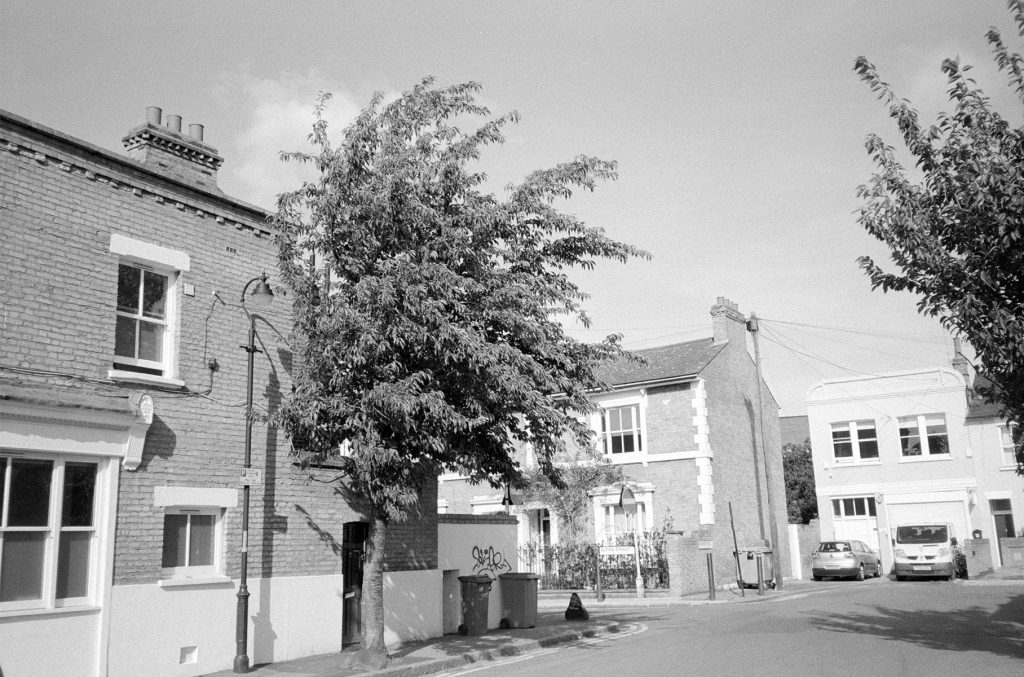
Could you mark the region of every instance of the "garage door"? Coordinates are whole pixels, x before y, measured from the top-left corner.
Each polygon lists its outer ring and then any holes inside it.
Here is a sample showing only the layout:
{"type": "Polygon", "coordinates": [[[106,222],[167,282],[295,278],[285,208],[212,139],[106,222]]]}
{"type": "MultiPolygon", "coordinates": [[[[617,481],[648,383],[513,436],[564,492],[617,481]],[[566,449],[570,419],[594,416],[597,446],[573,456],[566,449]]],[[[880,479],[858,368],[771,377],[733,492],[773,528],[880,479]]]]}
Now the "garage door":
{"type": "Polygon", "coordinates": [[[875,517],[859,517],[835,520],[834,524],[835,540],[860,540],[876,551],[879,547],[877,521],[875,517]]]}
{"type": "Polygon", "coordinates": [[[937,524],[948,523],[953,525],[953,536],[963,539],[969,532],[963,502],[959,501],[941,501],[943,502],[900,504],[889,503],[888,513],[892,527],[909,524],[937,524]]]}

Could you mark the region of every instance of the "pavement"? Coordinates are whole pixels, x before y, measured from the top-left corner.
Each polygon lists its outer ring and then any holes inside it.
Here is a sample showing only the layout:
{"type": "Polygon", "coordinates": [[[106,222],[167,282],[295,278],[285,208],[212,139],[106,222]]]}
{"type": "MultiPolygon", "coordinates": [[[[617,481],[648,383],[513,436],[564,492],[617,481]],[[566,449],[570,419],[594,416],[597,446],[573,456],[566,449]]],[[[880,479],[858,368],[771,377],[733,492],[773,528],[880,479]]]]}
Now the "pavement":
{"type": "MultiPolygon", "coordinates": [[[[260,677],[349,677],[357,674],[378,677],[414,677],[453,670],[475,664],[528,653],[558,645],[630,630],[633,626],[627,619],[629,609],[682,605],[709,605],[765,602],[825,590],[824,584],[796,580],[784,581],[783,590],[767,590],[760,596],[757,589],[738,590],[734,587],[716,590],[714,601],[710,600],[707,591],[679,598],[660,591],[649,592],[645,598],[637,598],[635,593],[612,593],[599,603],[592,592],[582,593],[580,598],[591,617],[586,621],[566,621],[564,615],[571,593],[541,593],[538,597],[537,627],[523,629],[494,629],[481,636],[450,635],[388,647],[392,660],[386,669],[374,671],[348,665],[354,646],[339,652],[253,666],[248,674],[260,677]]],[[[204,677],[229,677],[237,673],[228,670],[209,674],[204,677]]]]}

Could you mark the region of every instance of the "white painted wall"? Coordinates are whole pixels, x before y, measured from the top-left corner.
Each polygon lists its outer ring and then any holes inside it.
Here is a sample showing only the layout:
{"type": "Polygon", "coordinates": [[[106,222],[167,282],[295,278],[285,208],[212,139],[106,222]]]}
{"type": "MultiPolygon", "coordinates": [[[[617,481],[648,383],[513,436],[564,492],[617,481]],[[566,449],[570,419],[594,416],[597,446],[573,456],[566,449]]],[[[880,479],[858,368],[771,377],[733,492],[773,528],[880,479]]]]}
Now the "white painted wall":
{"type": "Polygon", "coordinates": [[[387,572],[384,577],[384,634],[385,642],[389,647],[405,642],[441,636],[443,632],[442,623],[442,571],[438,569],[419,571],[387,572]]]}
{"type": "Polygon", "coordinates": [[[956,501],[964,506],[959,522],[966,529],[972,528],[970,511],[975,507],[972,497],[978,487],[975,452],[965,421],[967,412],[966,385],[961,375],[948,367],[825,381],[810,387],[806,398],[822,539],[835,538],[836,528],[831,500],[849,497],[874,497],[877,514],[870,527],[876,534],[884,566],[891,564],[891,525],[887,513],[887,505],[956,501]],[[898,418],[906,416],[938,413],[945,415],[950,454],[944,457],[901,457],[898,418]],[[870,419],[876,426],[879,454],[877,462],[837,463],[833,453],[831,424],[870,419]]]}
{"type": "MultiPolygon", "coordinates": [[[[486,574],[494,578],[488,602],[488,629],[498,628],[502,615],[501,582],[497,575],[518,570],[518,544],[517,537],[518,527],[517,523],[505,524],[487,523],[483,524],[463,523],[448,524],[443,522],[439,524],[438,541],[438,569],[443,570],[457,570],[459,576],[486,574]]],[[[437,588],[439,592],[442,586],[439,578],[437,588]]],[[[441,608],[440,597],[437,608],[441,608]]]]}
{"type": "Polygon", "coordinates": [[[0,619],[0,667],[3,677],[39,677],[45,675],[59,675],[63,677],[90,677],[95,674],[98,660],[99,610],[72,612],[63,612],[35,615],[24,615],[0,619]]]}
{"type": "MultiPolygon", "coordinates": [[[[219,584],[160,588],[157,584],[117,586],[113,588],[109,637],[109,677],[189,677],[231,668],[235,656],[236,581],[219,584]],[[182,655],[190,652],[194,646],[194,663],[182,655]]],[[[341,650],[343,582],[340,575],[311,577],[281,577],[249,580],[249,647],[250,664],[287,660],[305,656],[341,650]]]]}

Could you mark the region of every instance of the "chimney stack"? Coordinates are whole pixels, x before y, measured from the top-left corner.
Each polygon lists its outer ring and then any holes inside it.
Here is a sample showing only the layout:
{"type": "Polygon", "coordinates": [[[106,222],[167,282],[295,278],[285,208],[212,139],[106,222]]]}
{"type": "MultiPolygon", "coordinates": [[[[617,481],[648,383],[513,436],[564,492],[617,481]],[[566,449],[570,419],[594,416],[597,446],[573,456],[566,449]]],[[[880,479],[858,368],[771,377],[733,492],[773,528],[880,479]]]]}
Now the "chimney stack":
{"type": "Polygon", "coordinates": [[[735,343],[740,346],[746,347],[746,319],[739,310],[737,304],[724,297],[719,296],[710,311],[713,321],[713,337],[715,344],[727,341],[735,343]]]}
{"type": "Polygon", "coordinates": [[[182,134],[182,119],[180,115],[166,115],[166,125],[162,124],[163,110],[158,107],[147,107],[146,112],[146,122],[130,131],[122,140],[129,156],[161,173],[204,189],[217,191],[217,171],[223,162],[216,149],[204,142],[204,125],[196,123],[189,124],[187,135],[182,134]]]}
{"type": "Polygon", "coordinates": [[[954,356],[951,362],[952,367],[961,374],[965,382],[968,395],[968,401],[972,401],[974,396],[970,367],[967,359],[963,356],[961,343],[959,337],[953,337],[954,356]]]}

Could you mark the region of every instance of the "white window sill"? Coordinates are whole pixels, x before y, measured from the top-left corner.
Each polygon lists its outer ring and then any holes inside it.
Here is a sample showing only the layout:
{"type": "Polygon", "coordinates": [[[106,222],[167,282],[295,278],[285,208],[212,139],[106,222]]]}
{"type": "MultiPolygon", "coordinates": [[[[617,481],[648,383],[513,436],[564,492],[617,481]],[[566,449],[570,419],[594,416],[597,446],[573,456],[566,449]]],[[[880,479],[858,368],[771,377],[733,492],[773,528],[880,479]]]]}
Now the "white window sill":
{"type": "Polygon", "coordinates": [[[949,454],[944,454],[940,455],[913,456],[909,457],[901,457],[898,463],[915,463],[941,461],[951,461],[953,457],[949,454]]]}
{"type": "Polygon", "coordinates": [[[63,614],[86,613],[98,613],[101,609],[99,606],[83,605],[81,606],[70,606],[50,608],[32,608],[22,609],[0,610],[0,618],[8,618],[26,616],[61,615],[63,614]]]}
{"type": "Polygon", "coordinates": [[[231,584],[233,580],[226,576],[206,576],[193,578],[180,577],[158,580],[158,586],[165,588],[208,586],[231,584]]]}
{"type": "Polygon", "coordinates": [[[108,378],[115,381],[151,385],[156,385],[177,388],[182,388],[186,385],[183,380],[135,372],[113,369],[108,370],[108,378]]]}
{"type": "Polygon", "coordinates": [[[832,468],[846,468],[853,467],[876,466],[881,466],[882,464],[880,460],[873,459],[868,461],[835,462],[833,463],[832,468]]]}
{"type": "Polygon", "coordinates": [[[645,461],[649,458],[645,452],[633,452],[629,453],[607,454],[604,457],[613,464],[641,463],[645,461]]]}

